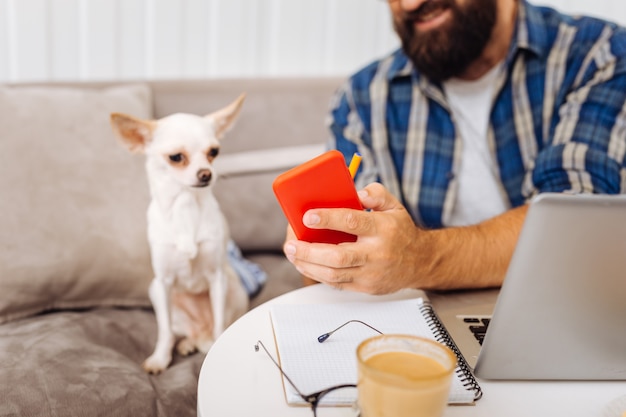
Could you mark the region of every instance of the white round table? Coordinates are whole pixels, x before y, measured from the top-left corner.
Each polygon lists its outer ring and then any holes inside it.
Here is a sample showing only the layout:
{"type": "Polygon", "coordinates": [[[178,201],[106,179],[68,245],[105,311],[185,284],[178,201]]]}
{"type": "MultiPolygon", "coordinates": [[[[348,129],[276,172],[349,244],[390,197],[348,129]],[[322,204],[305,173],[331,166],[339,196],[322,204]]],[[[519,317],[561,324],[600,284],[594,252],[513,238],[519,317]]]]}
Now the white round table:
{"type": "MultiPolygon", "coordinates": [[[[374,303],[383,300],[411,298],[421,295],[420,291],[408,291],[381,297],[345,291],[339,291],[323,285],[314,285],[296,290],[276,298],[250,311],[230,326],[216,342],[207,355],[201,368],[198,386],[198,417],[265,417],[285,417],[296,416],[313,417],[309,407],[293,407],[286,403],[280,373],[263,352],[255,352],[254,345],[259,339],[276,358],[276,352],[269,310],[270,306],[275,303],[293,304],[366,301],[374,303]]],[[[622,417],[621,413],[609,412],[610,402],[620,402],[626,411],[626,399],[621,399],[626,393],[626,382],[564,382],[492,381],[478,380],[485,395],[473,406],[449,406],[446,410],[443,417],[491,417],[563,416],[572,417],[622,417]]],[[[331,410],[335,416],[342,416],[348,411],[344,408],[338,407],[331,410]]]]}

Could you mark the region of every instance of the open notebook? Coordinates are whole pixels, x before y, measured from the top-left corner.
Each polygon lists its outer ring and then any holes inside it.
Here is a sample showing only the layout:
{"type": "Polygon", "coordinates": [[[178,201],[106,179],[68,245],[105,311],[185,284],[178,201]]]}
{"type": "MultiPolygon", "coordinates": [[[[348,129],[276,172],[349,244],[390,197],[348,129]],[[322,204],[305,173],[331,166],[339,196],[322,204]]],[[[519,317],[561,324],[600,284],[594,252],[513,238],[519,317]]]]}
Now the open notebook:
{"type": "MultiPolygon", "coordinates": [[[[429,303],[424,298],[370,303],[314,304],[310,305],[273,305],[270,310],[280,363],[284,370],[303,393],[312,393],[336,385],[346,383],[357,384],[356,348],[361,341],[377,334],[369,328],[357,323],[351,323],[336,333],[324,343],[319,343],[316,337],[333,330],[349,320],[360,320],[387,334],[396,333],[411,334],[430,338],[448,345],[457,355],[458,364],[454,377],[449,400],[449,404],[470,404],[481,397],[482,393],[463,358],[434,313],[429,303]]],[[[306,404],[287,381],[283,381],[287,402],[291,404],[306,404]]],[[[353,403],[355,398],[336,399],[336,405],[353,403]]]]}

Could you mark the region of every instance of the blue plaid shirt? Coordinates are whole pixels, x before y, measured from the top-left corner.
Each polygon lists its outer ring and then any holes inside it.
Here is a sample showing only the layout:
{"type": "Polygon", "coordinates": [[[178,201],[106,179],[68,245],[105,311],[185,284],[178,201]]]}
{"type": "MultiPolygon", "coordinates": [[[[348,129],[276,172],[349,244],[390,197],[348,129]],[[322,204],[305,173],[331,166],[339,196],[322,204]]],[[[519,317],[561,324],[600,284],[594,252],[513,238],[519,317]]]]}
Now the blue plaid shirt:
{"type": "MultiPolygon", "coordinates": [[[[520,1],[517,22],[512,42],[496,85],[487,138],[506,200],[514,207],[520,206],[537,193],[547,192],[597,193],[618,194],[626,191],[626,30],[611,23],[587,17],[574,18],[520,1]]],[[[341,150],[348,161],[357,149],[364,156],[356,184],[362,186],[373,181],[380,181],[406,206],[417,224],[428,227],[442,227],[451,214],[456,196],[456,176],[461,158],[460,143],[442,87],[419,75],[402,51],[398,51],[367,66],[352,76],[332,100],[329,125],[333,136],[331,147],[341,150]]]]}

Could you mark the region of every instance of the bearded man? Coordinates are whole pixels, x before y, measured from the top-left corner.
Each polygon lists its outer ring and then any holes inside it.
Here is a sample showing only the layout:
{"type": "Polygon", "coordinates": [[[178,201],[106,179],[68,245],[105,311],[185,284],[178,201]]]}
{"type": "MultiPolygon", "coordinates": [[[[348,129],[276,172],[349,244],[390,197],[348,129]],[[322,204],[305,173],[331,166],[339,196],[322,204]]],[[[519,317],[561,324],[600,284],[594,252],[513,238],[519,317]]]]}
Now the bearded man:
{"type": "Polygon", "coordinates": [[[395,29],[401,40],[402,48],[356,72],[338,92],[332,103],[330,127],[333,147],[343,152],[347,160],[357,151],[364,157],[356,182],[365,211],[322,209],[309,210],[303,220],[307,226],[345,231],[359,236],[354,244],[328,245],[297,241],[290,231],[283,249],[287,257],[304,276],[337,287],[378,294],[409,288],[450,289],[495,287],[502,283],[532,196],[545,192],[618,194],[626,191],[626,31],[614,24],[589,17],[569,17],[549,8],[537,7],[522,0],[388,0],[395,29]]]}

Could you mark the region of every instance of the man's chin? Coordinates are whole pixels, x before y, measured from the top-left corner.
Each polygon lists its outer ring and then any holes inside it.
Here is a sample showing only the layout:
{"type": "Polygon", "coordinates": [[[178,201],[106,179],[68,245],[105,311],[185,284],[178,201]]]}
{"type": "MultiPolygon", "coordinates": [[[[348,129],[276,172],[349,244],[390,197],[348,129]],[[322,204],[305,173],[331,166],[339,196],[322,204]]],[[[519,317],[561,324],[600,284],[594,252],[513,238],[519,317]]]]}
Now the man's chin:
{"type": "Polygon", "coordinates": [[[394,27],[402,42],[404,51],[419,72],[432,81],[439,82],[463,74],[473,61],[477,59],[487,45],[496,19],[496,0],[472,0],[465,3],[464,8],[454,7],[456,3],[443,1],[439,4],[432,3],[428,7],[425,2],[420,8],[424,7],[421,12],[406,16],[404,20],[394,20],[394,27]],[[407,16],[413,20],[406,20],[407,16]]]}

